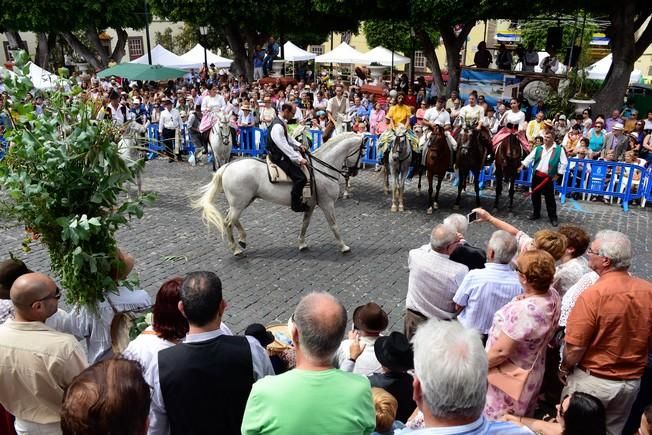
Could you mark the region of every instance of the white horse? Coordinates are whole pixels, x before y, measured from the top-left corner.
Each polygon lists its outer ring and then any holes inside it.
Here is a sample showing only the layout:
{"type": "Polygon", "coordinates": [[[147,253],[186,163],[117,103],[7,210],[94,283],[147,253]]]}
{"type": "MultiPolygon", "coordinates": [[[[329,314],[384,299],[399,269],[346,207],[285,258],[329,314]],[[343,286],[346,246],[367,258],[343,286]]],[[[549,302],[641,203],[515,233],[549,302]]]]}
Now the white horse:
{"type": "MultiPolygon", "coordinates": [[[[290,207],[292,183],[283,183],[273,184],[269,180],[266,162],[249,158],[233,162],[222,167],[215,173],[211,182],[202,188],[202,196],[191,204],[194,208],[202,210],[202,218],[207,225],[216,227],[223,237],[226,234],[230,248],[236,256],[241,255],[246,245],[246,234],[239,219],[242,212],[257,198],[290,207]],[[223,191],[230,208],[225,218],[215,206],[214,199],[223,191]],[[234,240],[233,227],[238,229],[238,243],[234,240]]],[[[309,210],[304,213],[299,239],[299,250],[306,249],[305,235],[315,206],[319,205],[323,212],[342,253],[350,252],[350,248],[342,240],[335,217],[334,205],[339,193],[339,175],[348,174],[352,176],[356,175],[358,164],[364,151],[362,137],[352,133],[346,133],[340,135],[322,146],[309,159],[314,170],[315,192],[308,202],[309,210]]]]}
{"type": "Polygon", "coordinates": [[[212,126],[209,136],[209,143],[213,156],[213,170],[215,171],[229,161],[233,145],[229,122],[227,117],[222,115],[216,115],[218,119],[212,126]]]}
{"type": "Polygon", "coordinates": [[[385,193],[389,193],[389,180],[391,174],[392,182],[392,199],[391,212],[399,211],[400,212],[404,211],[404,188],[412,158],[412,148],[407,136],[407,131],[402,125],[394,130],[394,138],[386,151],[387,157],[385,172],[385,193]]]}

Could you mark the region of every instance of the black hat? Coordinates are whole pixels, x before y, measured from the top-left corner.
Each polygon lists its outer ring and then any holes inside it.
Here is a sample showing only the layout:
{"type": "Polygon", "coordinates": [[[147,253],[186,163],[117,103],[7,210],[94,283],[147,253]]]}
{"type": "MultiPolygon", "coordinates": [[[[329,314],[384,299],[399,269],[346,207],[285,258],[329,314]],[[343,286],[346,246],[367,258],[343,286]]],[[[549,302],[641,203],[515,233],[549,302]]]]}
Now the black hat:
{"type": "Polygon", "coordinates": [[[248,326],[245,331],[245,335],[251,336],[257,339],[264,348],[268,345],[275,341],[273,334],[265,328],[262,324],[255,323],[248,326]]]}
{"type": "Polygon", "coordinates": [[[406,371],[414,368],[414,359],[412,347],[405,335],[399,332],[394,331],[388,336],[382,336],[376,339],[374,346],[375,355],[381,365],[393,371],[406,371]]]}
{"type": "Polygon", "coordinates": [[[386,329],[388,325],[388,317],[386,312],[377,304],[373,302],[371,302],[364,305],[358,306],[353,313],[353,322],[355,329],[371,333],[379,333],[386,329]]]}

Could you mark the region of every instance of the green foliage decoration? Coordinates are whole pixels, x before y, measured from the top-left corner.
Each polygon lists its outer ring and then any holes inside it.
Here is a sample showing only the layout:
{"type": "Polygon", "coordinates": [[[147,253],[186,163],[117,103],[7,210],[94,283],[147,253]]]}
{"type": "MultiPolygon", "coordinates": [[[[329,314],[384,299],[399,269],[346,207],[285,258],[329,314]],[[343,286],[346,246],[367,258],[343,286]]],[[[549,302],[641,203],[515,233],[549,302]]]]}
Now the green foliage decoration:
{"type": "Polygon", "coordinates": [[[127,187],[144,168],[144,161],[127,162],[122,158],[115,140],[117,131],[110,121],[96,121],[99,106],[85,97],[77,85],[65,91],[62,86],[50,94],[43,115],[37,116],[32,105],[25,98],[33,87],[28,75],[27,54],[23,51],[17,55],[15,75],[4,74],[4,81],[9,97],[3,111],[10,119],[12,125],[4,135],[11,145],[0,165],[0,180],[3,217],[11,219],[24,226],[27,234],[23,244],[24,250],[29,252],[31,241],[38,240],[46,246],[51,262],[51,267],[65,289],[66,301],[73,305],[84,305],[93,309],[103,300],[105,291],[116,291],[118,285],[111,277],[111,271],[122,266],[116,256],[116,231],[129,223],[132,217],[142,218],[144,206],[155,199],[151,194],[135,200],[125,199],[127,187]]]}

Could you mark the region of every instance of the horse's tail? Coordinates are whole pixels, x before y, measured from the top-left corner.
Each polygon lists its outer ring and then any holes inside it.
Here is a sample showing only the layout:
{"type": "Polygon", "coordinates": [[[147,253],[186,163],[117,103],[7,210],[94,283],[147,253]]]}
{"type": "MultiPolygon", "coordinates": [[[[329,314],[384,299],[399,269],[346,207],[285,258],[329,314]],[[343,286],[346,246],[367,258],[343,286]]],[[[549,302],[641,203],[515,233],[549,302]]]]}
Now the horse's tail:
{"type": "Polygon", "coordinates": [[[222,181],[223,173],[228,165],[224,165],[215,173],[210,183],[204,186],[200,190],[201,196],[192,202],[192,207],[202,211],[202,221],[210,228],[211,225],[215,227],[223,237],[226,229],[226,223],[224,217],[214,204],[214,200],[219,194],[223,192],[223,188],[222,181]]]}

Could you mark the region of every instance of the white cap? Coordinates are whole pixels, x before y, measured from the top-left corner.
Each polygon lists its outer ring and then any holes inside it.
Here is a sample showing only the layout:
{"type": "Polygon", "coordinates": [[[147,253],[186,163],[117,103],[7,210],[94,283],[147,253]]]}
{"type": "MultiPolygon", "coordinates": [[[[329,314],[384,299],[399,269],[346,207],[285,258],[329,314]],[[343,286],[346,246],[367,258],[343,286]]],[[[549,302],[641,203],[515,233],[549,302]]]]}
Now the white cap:
{"type": "Polygon", "coordinates": [[[618,122],[617,124],[616,122],[612,128],[612,130],[624,130],[624,128],[623,124],[618,122]]]}

